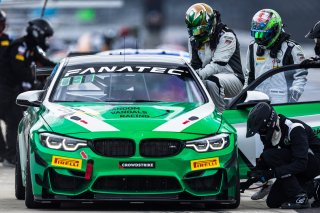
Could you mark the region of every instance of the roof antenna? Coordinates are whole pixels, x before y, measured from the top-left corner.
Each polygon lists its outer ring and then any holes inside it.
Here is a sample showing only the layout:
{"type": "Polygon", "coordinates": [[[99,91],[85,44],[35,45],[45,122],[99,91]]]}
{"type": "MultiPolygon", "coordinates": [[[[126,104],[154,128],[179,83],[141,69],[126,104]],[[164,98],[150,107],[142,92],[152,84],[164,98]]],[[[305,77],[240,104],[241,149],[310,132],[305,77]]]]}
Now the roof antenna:
{"type": "Polygon", "coordinates": [[[138,39],[136,39],[136,54],[138,54],[139,53],[138,48],[138,39]]]}
{"type": "Polygon", "coordinates": [[[46,7],[48,0],[45,0],[44,3],[44,4],[41,11],[41,17],[39,18],[43,18],[45,14],[46,7]]]}

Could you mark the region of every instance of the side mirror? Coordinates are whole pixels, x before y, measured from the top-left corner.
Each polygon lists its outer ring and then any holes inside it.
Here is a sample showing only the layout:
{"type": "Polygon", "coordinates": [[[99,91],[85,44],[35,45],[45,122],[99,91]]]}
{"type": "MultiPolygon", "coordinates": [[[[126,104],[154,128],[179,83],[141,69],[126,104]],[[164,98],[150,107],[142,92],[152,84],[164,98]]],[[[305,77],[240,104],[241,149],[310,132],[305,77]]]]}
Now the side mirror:
{"type": "Polygon", "coordinates": [[[243,103],[241,103],[237,104],[237,109],[241,109],[245,108],[252,107],[258,103],[261,102],[265,102],[270,103],[270,99],[269,96],[262,92],[258,91],[247,91],[246,98],[243,103]]]}
{"type": "Polygon", "coordinates": [[[30,107],[28,106],[39,107],[41,104],[41,98],[44,92],[44,90],[32,90],[34,91],[30,91],[24,92],[18,95],[16,99],[16,104],[21,106],[25,106],[30,107]]]}

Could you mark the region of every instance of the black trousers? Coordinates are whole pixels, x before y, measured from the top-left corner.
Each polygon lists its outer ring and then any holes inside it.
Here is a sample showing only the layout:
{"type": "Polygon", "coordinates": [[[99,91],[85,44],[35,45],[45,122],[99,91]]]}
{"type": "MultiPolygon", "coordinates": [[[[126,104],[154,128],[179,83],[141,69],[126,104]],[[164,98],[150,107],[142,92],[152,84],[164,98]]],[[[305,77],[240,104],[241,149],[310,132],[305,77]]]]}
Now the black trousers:
{"type": "MultiPolygon", "coordinates": [[[[268,207],[272,208],[276,208],[280,207],[283,203],[287,202],[297,195],[301,193],[306,193],[303,188],[306,183],[312,181],[314,177],[318,176],[320,173],[320,155],[313,155],[309,153],[308,158],[308,162],[306,170],[298,174],[285,178],[277,178],[272,186],[266,201],[268,207]]],[[[290,150],[286,149],[267,149],[261,154],[261,159],[266,166],[272,169],[279,166],[285,165],[290,163],[292,158],[290,150]]]]}
{"type": "MultiPolygon", "coordinates": [[[[7,159],[9,160],[13,160],[15,159],[16,147],[17,139],[18,125],[22,117],[22,113],[23,111],[21,107],[17,105],[16,104],[16,98],[20,91],[20,90],[15,89],[2,86],[0,86],[0,119],[3,120],[6,126],[6,134],[4,138],[2,138],[2,141],[5,140],[7,147],[5,151],[2,155],[2,157],[7,159]]],[[[1,135],[0,137],[0,142],[1,140],[1,135]]]]}
{"type": "Polygon", "coordinates": [[[6,145],[2,131],[2,127],[3,128],[1,125],[0,130],[0,158],[3,157],[3,156],[6,151],[6,145]]]}

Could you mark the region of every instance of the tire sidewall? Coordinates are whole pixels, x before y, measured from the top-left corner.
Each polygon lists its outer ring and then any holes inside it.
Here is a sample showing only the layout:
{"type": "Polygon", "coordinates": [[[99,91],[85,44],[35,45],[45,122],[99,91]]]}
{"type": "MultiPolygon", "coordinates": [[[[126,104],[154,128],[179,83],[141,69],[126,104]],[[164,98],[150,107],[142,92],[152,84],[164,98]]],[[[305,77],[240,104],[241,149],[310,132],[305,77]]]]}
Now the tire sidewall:
{"type": "Polygon", "coordinates": [[[21,167],[20,156],[19,145],[19,141],[17,141],[16,148],[16,157],[15,174],[15,195],[18,200],[24,200],[25,198],[25,187],[23,186],[22,177],[21,167]]]}

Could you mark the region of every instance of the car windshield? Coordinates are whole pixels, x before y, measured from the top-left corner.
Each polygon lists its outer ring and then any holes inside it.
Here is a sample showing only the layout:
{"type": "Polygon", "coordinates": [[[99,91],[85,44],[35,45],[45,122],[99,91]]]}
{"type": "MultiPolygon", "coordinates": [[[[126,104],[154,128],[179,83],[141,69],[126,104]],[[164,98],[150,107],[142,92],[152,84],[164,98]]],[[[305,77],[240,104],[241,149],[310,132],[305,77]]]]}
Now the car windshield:
{"type": "Polygon", "coordinates": [[[101,65],[71,66],[66,66],[55,86],[52,101],[57,102],[178,102],[203,103],[205,99],[199,88],[187,67],[168,66],[134,65],[121,65],[99,64],[101,65]]]}

